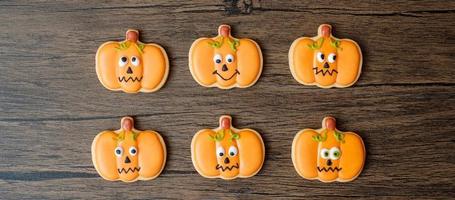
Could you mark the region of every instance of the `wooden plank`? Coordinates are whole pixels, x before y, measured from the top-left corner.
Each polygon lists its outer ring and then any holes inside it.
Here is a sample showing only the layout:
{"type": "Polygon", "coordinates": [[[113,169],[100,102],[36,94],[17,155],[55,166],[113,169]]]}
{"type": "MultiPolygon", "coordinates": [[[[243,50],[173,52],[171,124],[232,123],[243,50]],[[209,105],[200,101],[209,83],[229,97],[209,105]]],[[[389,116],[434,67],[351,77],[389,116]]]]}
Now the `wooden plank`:
{"type": "Polygon", "coordinates": [[[252,1],[183,1],[154,1],[150,3],[139,3],[132,1],[101,3],[94,1],[79,1],[65,2],[45,1],[31,4],[26,1],[0,1],[0,8],[0,81],[2,85],[0,92],[0,195],[4,199],[121,198],[195,198],[239,198],[244,199],[271,198],[360,198],[364,199],[391,198],[449,198],[455,196],[455,137],[454,133],[455,87],[454,75],[455,29],[453,25],[455,3],[451,1],[323,1],[252,1]],[[125,115],[135,116],[138,128],[156,130],[164,136],[168,149],[168,162],[162,175],[154,181],[142,181],[131,184],[106,182],[98,176],[91,163],[90,148],[93,137],[101,130],[118,128],[119,118],[125,115]],[[367,147],[367,162],[363,172],[355,182],[326,184],[301,179],[294,170],[290,157],[290,146],[295,133],[302,128],[319,128],[321,119],[327,115],[337,116],[340,129],[356,131],[363,137],[367,147]],[[222,90],[201,87],[191,77],[187,64],[188,49],[196,37],[215,35],[217,26],[222,23],[232,24],[235,36],[253,38],[262,46],[265,62],[263,74],[256,85],[247,89],[222,90]],[[118,92],[109,92],[100,85],[94,70],[94,55],[98,46],[108,40],[121,40],[127,28],[139,28],[143,41],[159,43],[164,46],[170,56],[171,70],[167,84],[157,93],[131,95],[118,92]],[[336,37],[350,37],[359,42],[364,54],[364,69],[358,83],[351,88],[327,90],[302,86],[293,79],[289,71],[287,53],[292,40],[304,35],[313,36],[319,24],[327,22],[333,24],[336,37]],[[193,168],[190,157],[190,141],[196,130],[217,126],[218,117],[223,114],[233,114],[235,127],[249,127],[260,131],[266,144],[266,161],[260,173],[252,178],[232,181],[210,180],[200,177],[193,168]]]}

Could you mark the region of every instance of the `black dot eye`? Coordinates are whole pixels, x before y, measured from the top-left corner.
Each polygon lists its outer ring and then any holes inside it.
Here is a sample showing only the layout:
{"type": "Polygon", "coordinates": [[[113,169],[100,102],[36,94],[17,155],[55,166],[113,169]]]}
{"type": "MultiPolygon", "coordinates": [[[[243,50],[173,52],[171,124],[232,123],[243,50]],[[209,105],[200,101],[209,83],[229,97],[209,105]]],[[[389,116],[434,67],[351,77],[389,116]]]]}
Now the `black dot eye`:
{"type": "Polygon", "coordinates": [[[216,59],[216,61],[214,61],[218,64],[221,63],[221,59],[216,59]]]}
{"type": "Polygon", "coordinates": [[[230,152],[230,155],[233,156],[236,154],[234,152],[230,152]]]}
{"type": "Polygon", "coordinates": [[[115,155],[118,157],[122,156],[123,152],[123,149],[120,147],[116,147],[114,151],[115,155]]]}
{"type": "Polygon", "coordinates": [[[232,59],[229,59],[226,61],[231,62],[232,62],[232,59]]]}
{"type": "Polygon", "coordinates": [[[135,154],[137,152],[135,151],[137,150],[133,149],[132,148],[131,153],[135,154]]]}
{"type": "Polygon", "coordinates": [[[132,60],[132,62],[135,62],[136,61],[136,57],[133,57],[132,60]]]}
{"type": "Polygon", "coordinates": [[[126,57],[122,57],[121,60],[122,62],[126,62],[127,60],[127,58],[126,57]]]}
{"type": "Polygon", "coordinates": [[[219,156],[224,156],[224,153],[221,153],[220,151],[219,156]]]}

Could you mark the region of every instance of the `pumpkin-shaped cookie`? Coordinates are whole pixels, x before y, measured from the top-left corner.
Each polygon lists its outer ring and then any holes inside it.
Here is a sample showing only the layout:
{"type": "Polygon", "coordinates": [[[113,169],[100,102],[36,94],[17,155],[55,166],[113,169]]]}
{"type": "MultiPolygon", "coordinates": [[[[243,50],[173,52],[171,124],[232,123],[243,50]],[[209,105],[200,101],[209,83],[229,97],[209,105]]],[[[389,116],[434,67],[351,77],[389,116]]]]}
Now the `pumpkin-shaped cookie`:
{"type": "Polygon", "coordinates": [[[339,88],[352,86],[357,81],[360,75],[362,66],[362,54],[360,48],[357,43],[349,39],[339,39],[334,37],[331,32],[332,28],[329,24],[321,24],[318,30],[318,35],[314,37],[301,37],[294,41],[289,52],[289,62],[291,73],[296,80],[302,84],[307,85],[316,85],[322,88],[340,87],[339,88]]]}
{"type": "Polygon", "coordinates": [[[223,89],[229,89],[235,87],[245,88],[254,85],[260,76],[262,71],[262,67],[263,63],[261,50],[258,44],[249,38],[237,39],[231,36],[231,29],[229,25],[221,25],[218,29],[218,36],[211,38],[198,38],[192,45],[189,52],[189,68],[194,79],[201,85],[207,87],[217,87],[223,89]]]}
{"type": "Polygon", "coordinates": [[[164,168],[166,160],[166,149],[165,144],[160,134],[154,131],[141,131],[134,128],[134,123],[132,117],[124,117],[121,121],[121,129],[114,131],[103,131],[96,136],[92,144],[92,160],[95,167],[100,176],[107,180],[112,181],[120,180],[126,182],[132,182],[138,180],[148,180],[156,178],[164,168]]]}
{"type": "Polygon", "coordinates": [[[332,181],[347,182],[353,180],[358,177],[362,170],[364,165],[366,155],[365,148],[362,138],[354,132],[343,132],[336,129],[336,123],[334,118],[330,117],[323,118],[322,128],[317,130],[309,129],[305,129],[299,132],[294,138],[292,146],[292,160],[295,168],[299,175],[306,179],[318,179],[323,182],[334,182],[332,181]]]}
{"type": "Polygon", "coordinates": [[[110,41],[103,44],[99,47],[96,56],[96,71],[99,80],[105,88],[115,91],[121,90],[128,93],[147,92],[153,92],[161,88],[166,81],[169,70],[169,62],[165,50],[159,45],[151,43],[145,44],[139,41],[139,32],[136,30],[128,30],[126,33],[126,39],[120,42],[110,41]]]}
{"type": "Polygon", "coordinates": [[[215,129],[205,129],[201,130],[194,135],[191,145],[191,153],[193,165],[200,175],[207,178],[220,178],[228,180],[233,179],[238,177],[243,178],[251,177],[258,173],[262,166],[264,161],[265,153],[264,145],[260,134],[254,130],[250,129],[237,129],[231,126],[231,116],[220,116],[220,126],[215,129]]]}

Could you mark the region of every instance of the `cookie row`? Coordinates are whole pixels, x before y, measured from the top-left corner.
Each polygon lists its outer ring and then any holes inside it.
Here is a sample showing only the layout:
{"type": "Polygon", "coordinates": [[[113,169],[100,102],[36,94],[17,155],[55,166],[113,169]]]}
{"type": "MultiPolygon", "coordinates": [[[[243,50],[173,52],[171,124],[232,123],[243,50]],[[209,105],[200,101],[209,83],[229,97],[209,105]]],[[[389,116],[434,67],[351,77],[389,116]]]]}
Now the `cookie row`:
{"type": "MultiPolygon", "coordinates": [[[[231,26],[222,24],[218,29],[218,35],[210,38],[204,36],[194,41],[189,51],[189,69],[195,81],[206,87],[217,87],[223,89],[228,89],[236,87],[245,88],[254,85],[261,75],[263,66],[263,59],[260,46],[253,40],[248,38],[237,39],[231,35],[231,26]]],[[[139,39],[139,32],[135,30],[127,30],[125,41],[110,41],[103,44],[99,47],[96,56],[96,70],[99,80],[105,88],[116,91],[120,90],[128,93],[147,92],[153,92],[159,90],[166,82],[169,71],[169,62],[166,52],[160,45],[152,43],[142,43],[139,39]]],[[[360,76],[362,65],[362,54],[360,48],[356,42],[349,39],[338,39],[332,35],[332,27],[327,24],[321,24],[318,30],[318,35],[314,37],[300,37],[293,42],[289,51],[289,64],[292,75],[300,83],[306,85],[316,85],[322,88],[341,87],[348,87],[354,84],[360,76]]]]}
{"type": "MultiPolygon", "coordinates": [[[[365,147],[361,137],[355,133],[341,131],[336,128],[336,123],[334,117],[325,117],[322,122],[322,128],[316,130],[312,129],[304,129],[298,132],[292,143],[292,162],[299,175],[306,179],[317,179],[324,182],[331,182],[335,181],[344,182],[350,181],[358,177],[363,168],[366,156],[365,147]]],[[[130,117],[123,117],[121,121],[121,129],[113,131],[103,131],[96,136],[92,144],[92,161],[97,171],[104,179],[112,181],[120,180],[126,182],[132,182],[138,180],[150,180],[159,176],[165,165],[167,155],[165,143],[158,132],[150,130],[142,131],[134,128],[134,120],[130,117]]],[[[262,167],[265,157],[265,149],[261,134],[251,128],[239,129],[232,126],[231,116],[225,115],[219,118],[219,127],[212,129],[202,129],[194,135],[191,144],[191,157],[194,168],[202,176],[208,178],[220,178],[228,180],[238,178],[246,178],[256,175],[262,167]]]]}

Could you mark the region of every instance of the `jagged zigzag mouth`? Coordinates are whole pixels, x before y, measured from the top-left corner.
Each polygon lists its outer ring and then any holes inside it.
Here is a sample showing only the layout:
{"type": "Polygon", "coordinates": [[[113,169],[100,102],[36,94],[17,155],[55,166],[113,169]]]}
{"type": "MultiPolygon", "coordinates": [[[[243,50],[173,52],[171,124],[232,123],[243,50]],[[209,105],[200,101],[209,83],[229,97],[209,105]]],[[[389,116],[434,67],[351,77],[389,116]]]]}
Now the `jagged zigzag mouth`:
{"type": "Polygon", "coordinates": [[[239,169],[239,165],[238,163],[234,165],[233,165],[229,167],[229,166],[223,168],[223,166],[222,166],[218,164],[217,163],[216,169],[218,169],[216,170],[221,169],[223,172],[227,170],[231,171],[235,168],[239,169]]]}
{"type": "Polygon", "coordinates": [[[212,74],[216,74],[222,79],[225,81],[227,81],[231,79],[236,75],[238,75],[236,74],[240,75],[240,73],[236,68],[235,73],[234,73],[228,78],[224,78],[221,74],[220,75],[216,69],[212,74]]]}
{"type": "Polygon", "coordinates": [[[335,69],[330,70],[332,71],[328,70],[324,71],[323,69],[319,70],[317,69],[319,68],[315,67],[312,69],[315,71],[315,75],[320,74],[318,73],[322,73],[323,77],[324,76],[327,74],[329,74],[331,77],[334,73],[338,73],[339,72],[335,69]]]}
{"type": "Polygon", "coordinates": [[[125,76],[121,77],[118,77],[119,82],[123,82],[128,83],[131,79],[131,82],[137,82],[135,81],[139,82],[141,81],[143,77],[137,78],[139,77],[130,77],[126,78],[125,76]]]}
{"type": "Polygon", "coordinates": [[[131,168],[125,169],[126,168],[117,169],[119,174],[125,173],[126,174],[130,173],[129,172],[133,173],[137,171],[138,172],[139,172],[141,168],[139,167],[133,167],[135,168],[131,168]]]}
{"type": "Polygon", "coordinates": [[[335,168],[330,167],[326,168],[327,167],[319,167],[318,165],[317,170],[320,172],[330,172],[328,171],[334,172],[338,172],[342,170],[342,168],[334,167],[335,168]]]}

